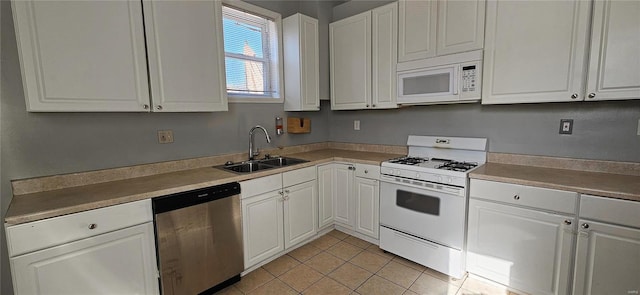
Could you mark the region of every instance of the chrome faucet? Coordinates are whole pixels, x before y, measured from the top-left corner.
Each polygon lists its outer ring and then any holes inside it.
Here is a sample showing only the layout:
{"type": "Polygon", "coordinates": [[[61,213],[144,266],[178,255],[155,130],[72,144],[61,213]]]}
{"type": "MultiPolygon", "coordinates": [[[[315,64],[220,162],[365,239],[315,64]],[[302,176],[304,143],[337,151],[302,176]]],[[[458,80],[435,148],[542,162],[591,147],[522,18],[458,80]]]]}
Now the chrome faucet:
{"type": "Polygon", "coordinates": [[[259,151],[256,150],[255,153],[253,149],[254,143],[254,130],[257,129],[261,129],[265,134],[267,142],[270,143],[271,139],[266,129],[259,125],[257,125],[251,129],[249,133],[249,138],[250,136],[249,143],[249,160],[253,160],[255,156],[259,155],[259,151]]]}

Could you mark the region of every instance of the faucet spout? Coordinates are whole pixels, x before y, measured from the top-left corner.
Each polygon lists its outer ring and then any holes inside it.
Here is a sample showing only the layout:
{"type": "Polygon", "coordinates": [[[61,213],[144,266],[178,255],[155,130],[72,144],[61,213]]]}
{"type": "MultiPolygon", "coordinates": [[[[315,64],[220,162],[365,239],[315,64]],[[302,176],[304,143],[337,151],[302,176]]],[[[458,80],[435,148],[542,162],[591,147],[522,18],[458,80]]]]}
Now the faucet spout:
{"type": "Polygon", "coordinates": [[[255,156],[256,156],[260,153],[258,151],[254,151],[254,131],[257,129],[261,129],[264,133],[266,137],[267,142],[271,144],[271,138],[265,128],[259,125],[255,125],[250,131],[249,134],[249,160],[253,160],[255,156]]]}

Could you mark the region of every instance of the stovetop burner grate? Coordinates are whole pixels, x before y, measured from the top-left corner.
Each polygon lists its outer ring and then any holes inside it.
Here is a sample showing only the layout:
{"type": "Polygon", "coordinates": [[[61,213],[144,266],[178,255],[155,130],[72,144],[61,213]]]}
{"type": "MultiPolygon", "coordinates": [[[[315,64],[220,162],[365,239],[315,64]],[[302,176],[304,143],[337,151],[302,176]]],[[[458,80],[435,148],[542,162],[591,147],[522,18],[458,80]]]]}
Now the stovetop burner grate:
{"type": "Polygon", "coordinates": [[[407,157],[402,157],[389,160],[388,162],[391,163],[401,164],[408,165],[414,165],[422,163],[428,161],[428,159],[426,158],[415,157],[405,156],[407,157]]]}
{"type": "Polygon", "coordinates": [[[435,167],[437,169],[449,170],[456,171],[464,172],[478,166],[478,163],[466,162],[450,161],[435,167]]]}

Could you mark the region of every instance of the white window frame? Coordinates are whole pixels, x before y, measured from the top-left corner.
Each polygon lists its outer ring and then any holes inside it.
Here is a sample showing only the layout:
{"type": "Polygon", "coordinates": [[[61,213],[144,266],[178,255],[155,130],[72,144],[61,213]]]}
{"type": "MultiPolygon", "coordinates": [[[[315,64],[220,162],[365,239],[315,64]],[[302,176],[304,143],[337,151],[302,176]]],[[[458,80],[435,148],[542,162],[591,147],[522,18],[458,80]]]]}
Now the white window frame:
{"type": "Polygon", "coordinates": [[[258,6],[238,0],[222,0],[223,6],[227,6],[235,9],[244,11],[271,19],[275,23],[277,42],[270,42],[270,54],[273,59],[269,66],[269,71],[277,71],[276,75],[268,75],[277,77],[279,81],[271,81],[272,87],[273,97],[260,97],[227,93],[229,103],[284,103],[284,77],[283,60],[282,23],[282,19],[280,14],[258,6]]]}

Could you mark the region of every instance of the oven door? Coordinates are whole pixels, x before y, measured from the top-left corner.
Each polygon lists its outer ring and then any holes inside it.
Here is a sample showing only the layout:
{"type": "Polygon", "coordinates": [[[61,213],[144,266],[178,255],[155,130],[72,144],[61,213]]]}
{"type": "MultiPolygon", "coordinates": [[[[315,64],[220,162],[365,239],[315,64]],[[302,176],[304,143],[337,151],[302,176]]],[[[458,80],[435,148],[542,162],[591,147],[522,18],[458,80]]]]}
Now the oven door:
{"type": "Polygon", "coordinates": [[[461,190],[457,195],[443,192],[385,180],[381,182],[380,191],[380,225],[393,229],[447,246],[462,250],[464,237],[464,227],[466,220],[466,202],[464,188],[451,188],[461,190]]]}

